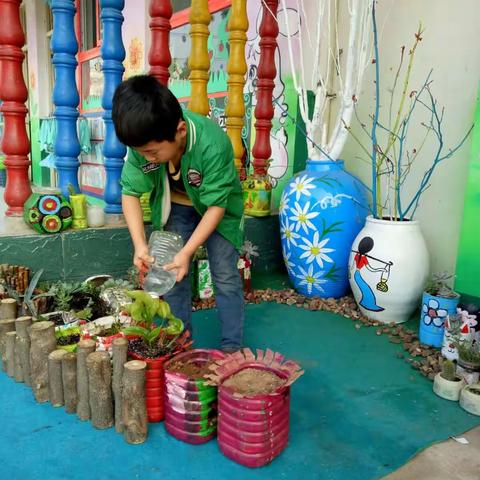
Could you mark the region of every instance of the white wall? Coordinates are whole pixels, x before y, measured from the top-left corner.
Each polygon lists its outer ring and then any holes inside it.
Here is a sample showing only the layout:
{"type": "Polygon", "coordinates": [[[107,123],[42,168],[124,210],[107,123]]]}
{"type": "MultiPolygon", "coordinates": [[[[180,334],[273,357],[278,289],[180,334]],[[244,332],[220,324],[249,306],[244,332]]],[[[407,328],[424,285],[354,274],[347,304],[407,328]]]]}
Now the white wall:
{"type": "MultiPolygon", "coordinates": [[[[452,146],[465,134],[472,122],[480,76],[480,0],[465,0],[458,2],[447,0],[385,0],[378,3],[377,15],[380,34],[381,97],[385,115],[388,111],[389,89],[393,83],[395,69],[398,64],[400,47],[411,45],[420,20],[425,30],[422,41],[417,50],[411,81],[411,90],[420,88],[430,69],[434,68],[432,90],[439,102],[445,107],[444,133],[447,146],[452,146]]],[[[457,154],[440,166],[432,178],[431,186],[424,194],[415,218],[420,221],[431,255],[431,271],[454,271],[460,231],[471,142],[470,138],[457,154]]],[[[343,153],[347,168],[366,182],[370,181],[369,166],[355,158],[360,152],[356,143],[350,138],[343,153]]],[[[368,115],[373,111],[374,99],[373,64],[365,76],[358,106],[359,117],[368,121],[368,115]]],[[[425,169],[430,165],[435,144],[430,141],[430,147],[424,149],[417,166],[412,172],[406,197],[410,198],[417,187],[425,169]]],[[[417,146],[422,138],[422,127],[411,130],[409,146],[417,146]]],[[[354,124],[355,133],[361,135],[359,126],[354,124]]]]}

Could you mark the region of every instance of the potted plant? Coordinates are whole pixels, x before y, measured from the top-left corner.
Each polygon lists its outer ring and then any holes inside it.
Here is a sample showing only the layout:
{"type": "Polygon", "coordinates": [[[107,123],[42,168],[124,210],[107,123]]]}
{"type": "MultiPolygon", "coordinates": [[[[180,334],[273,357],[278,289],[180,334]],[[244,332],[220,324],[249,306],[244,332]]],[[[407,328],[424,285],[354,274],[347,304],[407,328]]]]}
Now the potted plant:
{"type": "Polygon", "coordinates": [[[189,339],[189,333],[184,331],[183,322],[171,314],[170,308],[167,302],[152,297],[144,291],[131,291],[127,294],[133,299],[133,303],[126,305],[125,309],[131,316],[132,325],[122,330],[129,337],[129,357],[147,362],[146,381],[146,397],[148,418],[150,422],[157,422],[163,420],[164,416],[164,363],[175,354],[187,349],[192,343],[189,339]]]}
{"type": "Polygon", "coordinates": [[[81,332],[82,339],[90,338],[96,341],[96,351],[106,351],[112,354],[112,343],[116,338],[125,337],[125,333],[121,330],[130,325],[130,317],[120,313],[117,314],[99,318],[83,325],[81,328],[81,332]]]}
{"type": "Polygon", "coordinates": [[[207,442],[216,435],[217,419],[217,388],[206,384],[206,375],[211,373],[210,368],[214,361],[224,359],[226,354],[217,350],[209,350],[195,349],[176,355],[165,363],[165,428],[172,435],[178,439],[193,444],[199,444],[207,442]]]}
{"type": "Polygon", "coordinates": [[[462,389],[466,384],[465,380],[455,372],[455,363],[450,360],[445,360],[442,365],[442,371],[436,374],[433,385],[433,391],[439,396],[447,400],[458,401],[462,389]]]}
{"type": "Polygon", "coordinates": [[[433,274],[430,280],[428,281],[423,294],[419,334],[419,338],[422,343],[436,347],[441,347],[443,341],[445,321],[448,315],[454,315],[459,301],[460,295],[452,290],[448,283],[452,275],[445,272],[433,274]]]}
{"type": "Polygon", "coordinates": [[[218,443],[222,453],[236,462],[249,467],[259,467],[271,462],[287,446],[289,431],[290,403],[290,385],[304,373],[296,362],[285,360],[283,356],[269,349],[265,351],[257,350],[255,355],[247,348],[230,355],[224,360],[216,361],[212,368],[213,373],[208,376],[210,384],[218,386],[218,443]]]}
{"type": "Polygon", "coordinates": [[[80,341],[81,335],[80,327],[78,326],[71,327],[60,329],[56,329],[55,333],[57,344],[57,348],[66,350],[68,352],[76,352],[78,342],[80,341]]]}
{"type": "Polygon", "coordinates": [[[454,315],[449,315],[445,320],[443,342],[441,352],[443,357],[450,360],[458,360],[458,345],[464,342],[469,341],[475,338],[475,333],[471,324],[475,321],[473,317],[466,312],[457,308],[457,312],[461,312],[454,315]]]}
{"type": "Polygon", "coordinates": [[[459,342],[456,346],[458,351],[457,372],[460,375],[464,378],[467,384],[477,383],[479,381],[480,373],[480,343],[474,338],[472,338],[463,342],[459,342]]]}
{"type": "Polygon", "coordinates": [[[429,272],[429,255],[419,224],[415,218],[422,196],[431,184],[432,176],[439,165],[452,157],[463,144],[470,133],[471,127],[455,146],[449,147],[444,141],[444,117],[442,108],[432,92],[431,71],[420,87],[411,87],[410,78],[417,48],[422,40],[423,31],[421,25],[415,34],[413,44],[409,49],[402,48],[400,61],[394,77],[389,99],[380,98],[381,85],[379,49],[374,1],[372,8],[372,17],[374,34],[375,108],[370,125],[361,124],[362,131],[371,139],[369,145],[365,146],[358,135],[348,127],[349,131],[369,158],[371,173],[372,211],[364,227],[353,242],[350,257],[350,283],[355,299],[364,315],[380,322],[403,322],[408,320],[418,305],[429,272]],[[423,156],[427,145],[434,148],[429,164],[418,185],[411,185],[410,174],[423,156]],[[420,128],[423,132],[424,139],[420,144],[411,142],[408,134],[420,128]],[[389,103],[391,114],[381,115],[383,106],[389,103]],[[408,62],[403,56],[408,51],[408,62]],[[421,124],[413,126],[417,119],[421,124]],[[402,89],[401,95],[398,91],[400,85],[402,89]]]}
{"type": "Polygon", "coordinates": [[[460,397],[460,406],[468,412],[474,415],[480,416],[480,383],[476,383],[471,385],[466,385],[461,392],[460,397]]]}

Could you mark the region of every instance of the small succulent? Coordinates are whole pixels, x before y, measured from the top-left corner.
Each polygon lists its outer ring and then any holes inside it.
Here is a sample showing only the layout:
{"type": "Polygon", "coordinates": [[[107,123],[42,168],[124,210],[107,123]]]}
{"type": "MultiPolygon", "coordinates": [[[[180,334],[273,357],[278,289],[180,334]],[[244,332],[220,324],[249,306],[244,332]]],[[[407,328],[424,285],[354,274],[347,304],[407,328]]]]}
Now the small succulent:
{"type": "Polygon", "coordinates": [[[458,380],[458,378],[456,374],[456,367],[453,361],[449,360],[445,360],[443,363],[441,376],[446,380],[450,381],[454,381],[458,380]]]}
{"type": "Polygon", "coordinates": [[[433,273],[431,278],[428,282],[424,290],[431,295],[444,298],[454,298],[458,296],[449,285],[449,281],[453,278],[453,275],[447,272],[441,272],[437,273],[433,273]]]}

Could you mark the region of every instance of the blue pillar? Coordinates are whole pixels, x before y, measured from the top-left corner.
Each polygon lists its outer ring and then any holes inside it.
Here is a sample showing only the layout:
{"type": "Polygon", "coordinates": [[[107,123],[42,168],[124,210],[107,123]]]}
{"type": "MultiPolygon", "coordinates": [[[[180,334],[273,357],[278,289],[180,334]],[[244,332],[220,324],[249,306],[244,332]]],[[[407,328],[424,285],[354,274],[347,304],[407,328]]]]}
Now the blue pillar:
{"type": "Polygon", "coordinates": [[[68,186],[70,182],[79,192],[78,175],[80,147],[77,134],[77,126],[79,97],[75,77],[77,62],[75,56],[78,50],[78,46],[74,28],[74,17],[76,9],[73,0],[52,0],[51,5],[54,23],[51,47],[53,54],[53,63],[55,71],[55,82],[53,94],[53,102],[55,106],[54,116],[56,120],[57,133],[54,145],[54,153],[56,158],[55,165],[59,175],[59,183],[63,194],[68,196],[68,186]]]}
{"type": "Polygon", "coordinates": [[[119,182],[126,152],[126,148],[118,139],[115,132],[111,114],[112,108],[112,99],[116,88],[121,81],[124,70],[123,63],[125,56],[125,50],[122,42],[121,27],[124,19],[122,13],[124,6],[124,0],[100,0],[101,14],[101,19],[103,27],[103,35],[101,53],[103,61],[104,87],[102,102],[102,106],[104,110],[105,134],[103,154],[105,160],[106,180],[104,199],[106,203],[105,212],[112,214],[122,213],[121,200],[121,188],[119,182]]]}

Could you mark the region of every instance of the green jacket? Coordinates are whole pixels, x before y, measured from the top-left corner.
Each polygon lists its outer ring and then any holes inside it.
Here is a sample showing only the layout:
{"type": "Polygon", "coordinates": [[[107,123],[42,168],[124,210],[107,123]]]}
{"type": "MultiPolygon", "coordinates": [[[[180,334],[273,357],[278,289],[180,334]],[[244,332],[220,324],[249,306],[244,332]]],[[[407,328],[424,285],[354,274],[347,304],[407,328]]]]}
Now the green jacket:
{"type": "MultiPolygon", "coordinates": [[[[244,222],[242,189],[234,164],[233,150],[229,137],[218,125],[206,117],[184,110],[183,112],[187,127],[186,150],[181,160],[181,173],[186,192],[201,217],[211,205],[225,208],[225,215],[216,230],[239,250],[243,243],[243,226],[244,222]]],[[[150,201],[154,229],[162,229],[162,202],[164,198],[166,175],[166,164],[149,164],[147,160],[133,149],[129,149],[129,153],[123,168],[121,178],[122,194],[140,197],[143,193],[151,192],[150,201]]]]}

